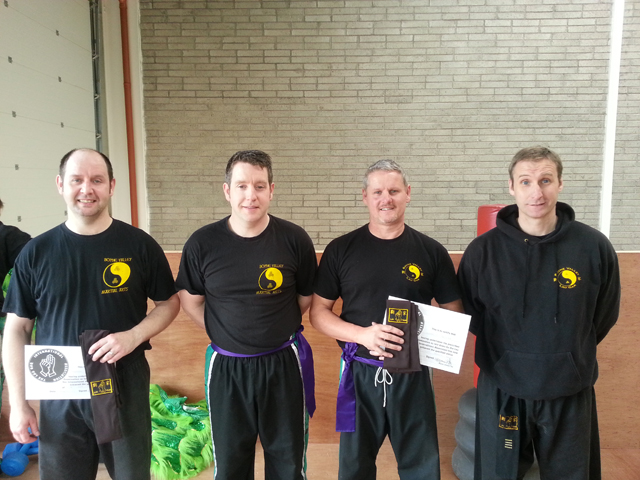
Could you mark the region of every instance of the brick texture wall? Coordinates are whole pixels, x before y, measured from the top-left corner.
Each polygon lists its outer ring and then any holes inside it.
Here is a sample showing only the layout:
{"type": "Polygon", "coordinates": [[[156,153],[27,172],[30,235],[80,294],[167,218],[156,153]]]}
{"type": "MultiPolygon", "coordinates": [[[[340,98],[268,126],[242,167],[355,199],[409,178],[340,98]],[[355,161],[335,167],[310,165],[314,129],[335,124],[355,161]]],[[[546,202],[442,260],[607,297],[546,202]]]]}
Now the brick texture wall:
{"type": "MultiPolygon", "coordinates": [[[[193,230],[230,212],[222,193],[223,173],[227,159],[238,149],[262,149],[273,155],[276,190],[271,212],[304,226],[320,250],[330,240],[368,221],[361,199],[361,176],[368,165],[381,158],[393,158],[407,169],[413,189],[406,222],[454,250],[463,250],[475,234],[477,205],[509,202],[506,166],[519,148],[541,143],[555,149],[565,161],[565,188],[561,198],[575,207],[578,219],[597,227],[598,220],[607,89],[611,4],[601,0],[502,0],[182,1],[140,0],[144,76],[148,183],[152,233],[165,248],[180,250],[193,230]]],[[[640,13],[632,2],[627,2],[620,114],[612,237],[617,248],[639,249],[638,144],[639,121],[638,28],[640,13]]]]}
{"type": "Polygon", "coordinates": [[[640,1],[628,0],[626,4],[626,17],[623,32],[623,41],[617,123],[616,160],[613,189],[613,207],[611,227],[611,239],[617,250],[640,250],[640,165],[638,158],[640,151],[640,1]]]}

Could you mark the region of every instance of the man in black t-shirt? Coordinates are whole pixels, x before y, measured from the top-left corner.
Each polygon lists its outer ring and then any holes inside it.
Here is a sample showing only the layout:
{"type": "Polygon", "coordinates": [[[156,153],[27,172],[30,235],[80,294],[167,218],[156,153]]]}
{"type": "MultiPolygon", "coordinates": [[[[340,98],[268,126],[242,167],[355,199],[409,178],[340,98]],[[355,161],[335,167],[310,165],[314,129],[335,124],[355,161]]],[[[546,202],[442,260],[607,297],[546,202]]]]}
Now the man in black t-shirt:
{"type": "Polygon", "coordinates": [[[341,432],[340,443],[339,479],[350,480],[376,478],[375,459],[383,441],[388,433],[398,464],[398,472],[402,480],[423,478],[438,479],[440,475],[434,399],[428,367],[413,373],[389,373],[383,367],[382,359],[391,357],[403,348],[403,333],[399,328],[382,324],[388,296],[392,296],[427,304],[434,298],[442,308],[463,312],[452,262],[444,246],[404,224],[405,209],[410,200],[411,189],[400,166],[391,160],[382,160],[369,167],[364,178],[363,199],[369,211],[369,224],[330,242],[323,254],[315,283],[310,321],[316,329],[338,340],[343,350],[343,369],[338,397],[337,430],[341,432]],[[342,313],[338,317],[332,310],[337,298],[343,299],[342,313]]]}
{"type": "Polygon", "coordinates": [[[145,232],[112,218],[107,208],[115,186],[111,164],[105,155],[90,149],[75,149],[64,155],[56,184],[67,205],[67,221],[30,241],[17,258],[4,309],[8,313],[2,352],[10,395],[10,428],[17,441],[27,444],[39,436],[39,467],[41,480],[94,480],[100,460],[104,462],[112,478],[150,479],[151,425],[149,411],[149,367],[143,351],[150,348],[149,340],[168,326],[178,313],[179,301],[168,262],[160,246],[145,232]],[[40,400],[40,421],[25,398],[25,345],[29,345],[36,316],[38,320],[35,343],[41,345],[80,347],[79,335],[88,330],[105,330],[112,332],[89,346],[91,366],[114,363],[122,406],[109,418],[121,427],[122,438],[103,442],[101,428],[106,412],[101,408],[93,408],[92,400],[40,400]],[[147,315],[147,298],[154,300],[155,306],[147,315]]]}
{"type": "Polygon", "coordinates": [[[265,479],[306,479],[305,459],[308,416],[314,413],[312,368],[308,346],[300,333],[302,315],[310,305],[316,261],[313,243],[301,227],[267,214],[274,188],[270,157],[262,151],[241,151],[233,155],[227,164],[224,193],[231,206],[231,216],[197,230],[185,244],[176,283],[184,310],[195,323],[206,330],[212,342],[207,352],[205,373],[210,413],[216,480],[251,479],[253,475],[256,440],[259,436],[265,455],[265,479]]]}

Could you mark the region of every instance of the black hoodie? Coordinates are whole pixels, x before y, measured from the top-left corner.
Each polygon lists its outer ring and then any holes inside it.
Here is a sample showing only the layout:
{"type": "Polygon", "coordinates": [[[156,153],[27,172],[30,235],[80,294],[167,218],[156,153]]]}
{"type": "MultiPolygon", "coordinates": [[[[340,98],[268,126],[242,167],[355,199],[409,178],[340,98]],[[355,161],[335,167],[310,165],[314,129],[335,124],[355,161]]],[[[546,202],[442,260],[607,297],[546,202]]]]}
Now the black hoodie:
{"type": "Polygon", "coordinates": [[[470,331],[477,336],[475,357],[476,363],[502,390],[515,397],[536,400],[568,396],[594,384],[598,375],[595,347],[606,335],[618,318],[620,298],[620,282],[617,256],[608,239],[600,232],[575,220],[574,212],[569,205],[558,202],[556,206],[558,221],[554,231],[543,237],[529,236],[518,227],[518,205],[505,206],[498,214],[496,227],[472,241],[463,255],[458,273],[466,313],[472,315],[470,331]]]}

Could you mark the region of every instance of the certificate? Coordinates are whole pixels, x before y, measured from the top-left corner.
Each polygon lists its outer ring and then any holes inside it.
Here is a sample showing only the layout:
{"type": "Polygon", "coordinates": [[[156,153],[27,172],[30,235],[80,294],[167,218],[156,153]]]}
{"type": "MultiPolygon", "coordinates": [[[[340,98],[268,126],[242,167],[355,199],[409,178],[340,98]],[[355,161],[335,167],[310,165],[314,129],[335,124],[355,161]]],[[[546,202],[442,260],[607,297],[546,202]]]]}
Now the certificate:
{"type": "MultiPolygon", "coordinates": [[[[422,365],[458,374],[459,373],[466,342],[471,316],[416,302],[411,302],[418,306],[419,313],[418,334],[418,341],[420,361],[422,365]]],[[[389,296],[389,299],[403,300],[396,297],[389,296]]]]}
{"type": "Polygon", "coordinates": [[[90,391],[86,376],[81,347],[28,345],[25,348],[25,394],[27,400],[54,399],[90,399],[90,391]]]}

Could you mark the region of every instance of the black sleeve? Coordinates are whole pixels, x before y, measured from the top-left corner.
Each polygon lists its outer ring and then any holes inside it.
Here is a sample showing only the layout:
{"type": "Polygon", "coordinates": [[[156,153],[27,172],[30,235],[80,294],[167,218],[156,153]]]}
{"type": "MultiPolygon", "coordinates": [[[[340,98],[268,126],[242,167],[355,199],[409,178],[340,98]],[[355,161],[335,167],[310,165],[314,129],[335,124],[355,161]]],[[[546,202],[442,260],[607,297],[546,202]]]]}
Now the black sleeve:
{"type": "Polygon", "coordinates": [[[617,254],[607,239],[606,244],[601,248],[600,259],[601,276],[602,280],[598,295],[596,307],[593,320],[596,330],[597,342],[600,343],[605,337],[616,322],[619,314],[621,289],[619,265],[617,254]]]}
{"type": "Polygon", "coordinates": [[[23,254],[18,256],[7,292],[7,296],[3,306],[4,313],[13,313],[22,318],[35,319],[37,315],[36,309],[35,288],[36,275],[33,274],[31,262],[29,262],[30,256],[26,249],[23,254]]]}
{"type": "MultiPolygon", "coordinates": [[[[31,239],[30,235],[22,231],[15,227],[5,225],[0,222],[0,284],[4,281],[7,274],[14,266],[16,260],[19,254],[28,241],[31,239]]],[[[2,305],[2,296],[0,296],[0,308],[2,305]]]]}
{"type": "Polygon", "coordinates": [[[313,295],[313,287],[317,266],[317,259],[314,246],[312,241],[308,234],[302,230],[298,244],[298,252],[299,264],[296,273],[296,291],[298,295],[305,296],[313,295]]]}
{"type": "Polygon", "coordinates": [[[161,247],[154,239],[149,236],[147,245],[148,259],[146,288],[147,297],[154,301],[163,301],[167,300],[176,293],[175,284],[169,263],[165,254],[161,247]]]}
{"type": "Polygon", "coordinates": [[[199,252],[199,244],[193,236],[188,239],[183,248],[179,269],[176,281],[176,288],[179,290],[185,290],[192,295],[205,295],[205,284],[201,269],[201,260],[199,252]]]}
{"type": "Polygon", "coordinates": [[[434,297],[438,304],[445,304],[461,299],[460,289],[456,277],[455,269],[449,253],[442,245],[438,244],[438,251],[437,262],[438,268],[436,276],[436,281],[434,287],[434,297]]]}
{"type": "Polygon", "coordinates": [[[8,263],[11,268],[13,266],[18,255],[29,240],[32,239],[30,235],[16,228],[13,228],[11,234],[7,235],[6,242],[6,250],[8,259],[8,263]]]}
{"type": "Polygon", "coordinates": [[[473,242],[468,247],[461,260],[458,270],[457,276],[461,292],[464,309],[465,313],[472,316],[469,329],[475,335],[477,335],[484,311],[484,307],[482,303],[479,299],[478,290],[478,269],[474,266],[478,264],[477,253],[473,247],[473,242]]]}
{"type": "Polygon", "coordinates": [[[314,284],[314,293],[328,300],[337,300],[341,295],[337,256],[337,247],[335,240],[329,243],[321,257],[314,284]]]}

